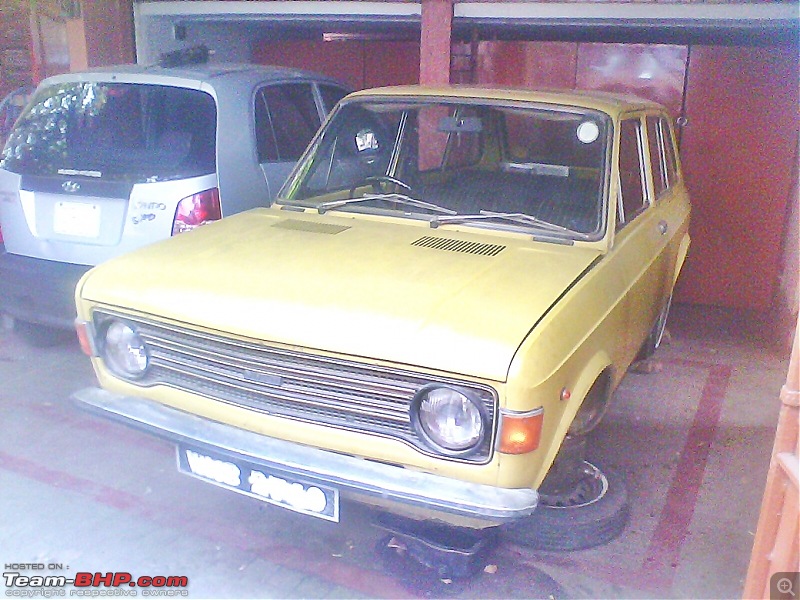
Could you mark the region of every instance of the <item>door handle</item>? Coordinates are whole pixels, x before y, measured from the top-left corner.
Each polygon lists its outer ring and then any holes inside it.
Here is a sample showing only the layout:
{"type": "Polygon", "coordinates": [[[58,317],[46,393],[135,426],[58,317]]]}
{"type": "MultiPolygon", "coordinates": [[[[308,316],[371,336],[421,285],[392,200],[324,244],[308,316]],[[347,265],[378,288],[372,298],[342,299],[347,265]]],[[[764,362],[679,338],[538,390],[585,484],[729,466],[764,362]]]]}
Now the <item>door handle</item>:
{"type": "Polygon", "coordinates": [[[665,235],[667,233],[668,229],[668,224],[665,220],[661,220],[658,224],[658,229],[661,235],[665,235]]]}

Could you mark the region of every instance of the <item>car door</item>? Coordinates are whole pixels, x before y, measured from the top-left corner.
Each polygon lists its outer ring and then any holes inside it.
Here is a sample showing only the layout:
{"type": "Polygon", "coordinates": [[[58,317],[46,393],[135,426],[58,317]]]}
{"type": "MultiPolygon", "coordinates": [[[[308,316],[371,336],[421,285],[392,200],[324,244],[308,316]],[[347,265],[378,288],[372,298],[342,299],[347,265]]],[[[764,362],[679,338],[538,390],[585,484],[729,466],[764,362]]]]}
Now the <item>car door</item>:
{"type": "Polygon", "coordinates": [[[258,90],[255,100],[255,124],[257,143],[258,159],[267,184],[270,198],[274,198],[297,160],[298,160],[320,126],[323,118],[347,91],[332,85],[326,85],[318,89],[314,82],[288,82],[268,85],[258,90]]]}
{"type": "Polygon", "coordinates": [[[658,233],[655,249],[658,263],[656,267],[661,302],[658,307],[662,308],[670,299],[673,286],[689,245],[688,230],[689,207],[688,195],[681,179],[673,133],[667,115],[658,113],[646,115],[645,130],[647,141],[647,153],[651,178],[655,228],[658,233]]]}
{"type": "Polygon", "coordinates": [[[659,228],[660,216],[654,202],[644,115],[636,115],[622,119],[619,126],[618,185],[616,227],[613,253],[618,267],[628,286],[625,295],[625,326],[624,337],[626,358],[633,359],[657,317],[663,302],[665,273],[663,256],[664,237],[659,228]]]}

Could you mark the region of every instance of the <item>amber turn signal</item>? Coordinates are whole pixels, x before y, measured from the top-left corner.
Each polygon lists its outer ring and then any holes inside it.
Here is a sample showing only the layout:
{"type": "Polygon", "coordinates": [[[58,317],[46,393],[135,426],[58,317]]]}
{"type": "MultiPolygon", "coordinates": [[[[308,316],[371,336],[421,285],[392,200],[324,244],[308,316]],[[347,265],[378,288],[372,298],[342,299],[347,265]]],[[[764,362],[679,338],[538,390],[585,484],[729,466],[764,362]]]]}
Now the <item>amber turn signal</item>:
{"type": "Polygon", "coordinates": [[[499,452],[507,454],[522,454],[530,452],[538,448],[540,442],[543,419],[543,412],[541,408],[534,411],[523,413],[503,413],[501,423],[498,447],[499,452]]]}
{"type": "Polygon", "coordinates": [[[77,335],[81,350],[88,356],[91,357],[95,355],[92,344],[89,330],[86,322],[78,320],[75,324],[77,335]]]}

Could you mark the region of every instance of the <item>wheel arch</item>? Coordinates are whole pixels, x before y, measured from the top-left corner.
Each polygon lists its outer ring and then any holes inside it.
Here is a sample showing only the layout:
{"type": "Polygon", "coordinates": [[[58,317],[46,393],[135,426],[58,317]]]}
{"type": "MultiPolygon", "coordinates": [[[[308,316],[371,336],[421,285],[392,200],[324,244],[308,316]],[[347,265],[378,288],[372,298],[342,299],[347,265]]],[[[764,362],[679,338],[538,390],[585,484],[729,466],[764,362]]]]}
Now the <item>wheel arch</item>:
{"type": "Polygon", "coordinates": [[[543,461],[538,486],[546,475],[553,463],[573,423],[579,415],[587,400],[599,403],[601,411],[599,417],[586,432],[590,430],[599,423],[606,410],[614,390],[619,382],[619,377],[610,356],[604,351],[599,351],[587,361],[574,380],[571,389],[567,388],[569,395],[567,405],[561,413],[548,452],[543,461]]]}
{"type": "Polygon", "coordinates": [[[672,284],[674,288],[687,256],[691,241],[689,233],[685,233],[680,242],[677,253],[674,269],[672,284]]]}

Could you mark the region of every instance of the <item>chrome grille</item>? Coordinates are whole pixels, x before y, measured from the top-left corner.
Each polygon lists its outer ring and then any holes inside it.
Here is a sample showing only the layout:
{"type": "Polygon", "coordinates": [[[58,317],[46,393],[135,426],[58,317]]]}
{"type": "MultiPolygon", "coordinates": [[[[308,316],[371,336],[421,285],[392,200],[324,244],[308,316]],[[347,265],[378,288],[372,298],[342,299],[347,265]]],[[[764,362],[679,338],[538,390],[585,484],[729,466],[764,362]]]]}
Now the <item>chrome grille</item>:
{"type": "Polygon", "coordinates": [[[150,366],[143,378],[129,381],[142,386],[166,385],[227,403],[274,415],[404,440],[426,453],[435,454],[417,434],[411,423],[409,407],[417,390],[430,383],[444,383],[468,390],[479,397],[488,414],[491,433],[476,452],[459,460],[484,463],[491,455],[497,402],[494,390],[490,387],[448,378],[427,376],[403,370],[308,354],[191,330],[180,326],[119,314],[95,312],[94,323],[96,331],[102,333],[109,318],[118,318],[133,324],[148,347],[150,366]]]}

